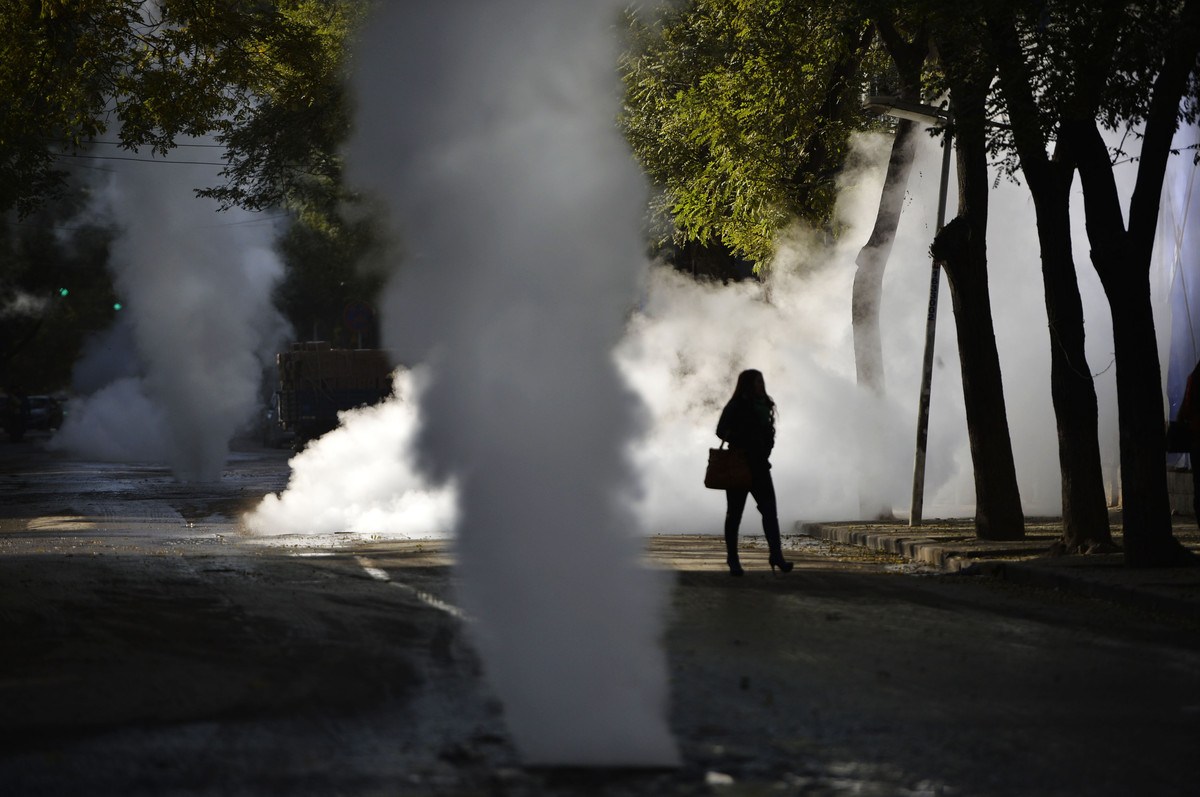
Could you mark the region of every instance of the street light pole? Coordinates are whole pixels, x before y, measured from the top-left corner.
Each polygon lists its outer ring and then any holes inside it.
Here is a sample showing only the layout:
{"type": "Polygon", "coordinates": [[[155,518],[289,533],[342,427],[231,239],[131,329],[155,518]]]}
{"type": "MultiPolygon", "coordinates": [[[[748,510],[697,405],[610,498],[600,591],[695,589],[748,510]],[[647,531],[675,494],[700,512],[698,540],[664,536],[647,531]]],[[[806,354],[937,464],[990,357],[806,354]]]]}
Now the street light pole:
{"type": "MultiPolygon", "coordinates": [[[[929,413],[937,311],[941,270],[939,260],[933,259],[931,267],[931,277],[921,384],[919,401],[910,516],[909,527],[921,526],[923,517],[923,504],[929,413]]],[[[938,204],[936,230],[940,232],[945,222],[947,188],[952,148],[952,131],[947,127],[944,132],[940,187],[938,204]]]]}
{"type": "MultiPolygon", "coordinates": [[[[929,412],[937,310],[941,272],[940,263],[936,259],[932,263],[921,385],[919,401],[910,516],[909,527],[921,526],[922,521],[929,412]]],[[[897,118],[926,123],[943,129],[943,153],[936,225],[937,233],[944,227],[950,162],[953,146],[949,111],[895,97],[865,97],[864,110],[897,118]]]]}

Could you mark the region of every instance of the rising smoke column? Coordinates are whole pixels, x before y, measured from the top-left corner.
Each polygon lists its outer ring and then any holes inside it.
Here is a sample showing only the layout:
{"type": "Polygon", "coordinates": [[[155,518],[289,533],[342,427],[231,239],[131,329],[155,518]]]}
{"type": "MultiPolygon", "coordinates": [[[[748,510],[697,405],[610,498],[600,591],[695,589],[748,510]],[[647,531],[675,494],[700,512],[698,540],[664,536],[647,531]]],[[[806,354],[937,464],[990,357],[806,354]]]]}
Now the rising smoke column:
{"type": "Polygon", "coordinates": [[[360,113],[351,158],[356,180],[390,198],[407,256],[388,292],[384,315],[386,343],[403,358],[428,361],[431,379],[421,398],[420,461],[437,478],[454,477],[460,497],[456,542],[464,607],[477,621],[471,628],[517,745],[529,763],[589,765],[659,765],[677,760],[666,720],[667,678],[659,637],[664,583],[640,564],[641,530],[626,501],[633,485],[625,448],[635,430],[638,405],[617,374],[612,356],[643,265],[638,233],[645,188],[614,124],[617,105],[616,29],[621,2],[494,2],[388,3],[366,25],[355,68],[360,113]]]}
{"type": "Polygon", "coordinates": [[[275,285],[282,275],[282,266],[273,250],[272,229],[241,210],[218,215],[216,202],[195,197],[194,188],[212,183],[215,170],[167,162],[143,163],[123,162],[112,168],[110,178],[98,189],[96,213],[117,223],[119,230],[109,257],[115,288],[123,303],[121,325],[134,347],[123,356],[138,363],[76,405],[54,445],[101,459],[165,460],[182,482],[218,480],[234,434],[258,409],[263,368],[286,336],[286,325],[270,299],[275,285]]]}

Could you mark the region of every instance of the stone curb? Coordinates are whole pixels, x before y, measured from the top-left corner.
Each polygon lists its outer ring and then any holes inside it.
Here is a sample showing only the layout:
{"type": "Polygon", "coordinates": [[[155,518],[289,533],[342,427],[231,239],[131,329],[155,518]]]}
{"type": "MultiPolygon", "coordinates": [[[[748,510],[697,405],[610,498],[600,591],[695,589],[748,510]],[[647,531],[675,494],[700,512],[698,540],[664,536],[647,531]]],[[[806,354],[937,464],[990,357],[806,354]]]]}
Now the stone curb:
{"type": "Polygon", "coordinates": [[[911,533],[884,531],[868,526],[797,522],[795,533],[842,544],[864,547],[871,550],[900,555],[913,561],[933,566],[948,572],[957,572],[991,559],[1039,555],[1049,548],[1054,538],[1046,537],[1031,537],[1028,541],[1003,543],[985,543],[972,539],[939,539],[915,531],[911,533]]]}
{"type": "Polygon", "coordinates": [[[1125,568],[1120,554],[1050,558],[1042,556],[1056,537],[1038,535],[1021,542],[991,542],[962,538],[935,538],[918,532],[888,531],[865,524],[838,524],[797,522],[795,534],[902,556],[910,560],[935,567],[947,573],[978,574],[1002,579],[1011,583],[1066,592],[1150,611],[1164,613],[1200,621],[1200,568],[1173,569],[1168,571],[1129,570],[1125,568]]]}

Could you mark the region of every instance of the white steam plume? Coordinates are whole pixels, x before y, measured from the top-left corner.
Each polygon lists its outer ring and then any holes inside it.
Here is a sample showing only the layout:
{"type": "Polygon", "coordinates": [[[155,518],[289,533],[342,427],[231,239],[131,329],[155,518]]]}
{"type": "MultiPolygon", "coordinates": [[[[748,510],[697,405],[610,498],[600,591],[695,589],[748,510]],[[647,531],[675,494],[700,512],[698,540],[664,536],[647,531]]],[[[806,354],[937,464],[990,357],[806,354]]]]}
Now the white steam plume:
{"type": "MultiPolygon", "coordinates": [[[[723,494],[701,489],[707,447],[717,444],[714,425],[741,369],[760,368],[781,411],[773,472],[785,532],[798,520],[859,519],[860,485],[874,490],[869,502],[906,514],[910,501],[917,403],[929,285],[928,246],[933,237],[939,178],[939,141],[921,137],[898,233],[886,274],[881,307],[887,394],[882,400],[856,389],[849,299],[857,254],[872,226],[891,139],[880,136],[856,137],[854,167],[842,176],[837,211],[844,233],[832,245],[800,230],[782,238],[768,284],[704,285],[663,268],[652,272],[645,299],[618,351],[622,369],[651,409],[649,431],[636,450],[643,488],[638,510],[653,532],[720,533],[724,509],[723,494]],[[857,457],[858,435],[866,435],[867,459],[857,457]],[[862,418],[878,421],[870,433],[862,418]],[[864,479],[855,474],[863,466],[871,469],[864,479]]],[[[1057,444],[1049,387],[1049,341],[1033,212],[1026,188],[1002,180],[991,193],[989,275],[1011,434],[1024,507],[1029,515],[1061,512],[1057,444]]],[[[943,274],[938,316],[925,499],[927,516],[971,516],[974,488],[951,301],[943,274]]],[[[1076,219],[1077,269],[1088,321],[1087,352],[1093,372],[1104,372],[1113,357],[1107,303],[1089,262],[1081,217],[1076,219]]],[[[1096,379],[1101,408],[1101,441],[1110,475],[1116,463],[1114,388],[1111,369],[1096,379]]],[[[743,518],[743,534],[759,534],[755,512],[743,518]]],[[[951,179],[949,207],[956,202],[951,179]]]]}
{"type": "Polygon", "coordinates": [[[416,380],[411,372],[398,369],[393,378],[393,394],[381,404],[340,413],[339,429],[312,442],[290,462],[292,474],[287,489],[279,495],[268,495],[254,511],[242,517],[246,529],[259,535],[356,533],[397,535],[408,538],[441,537],[454,527],[456,494],[452,485],[433,489],[412,461],[418,424],[416,380]]]}
{"type": "Polygon", "coordinates": [[[263,370],[285,336],[286,325],[271,303],[271,293],[283,270],[272,249],[271,227],[240,210],[217,215],[215,202],[194,197],[193,188],[211,183],[215,171],[178,164],[121,162],[100,194],[101,211],[116,221],[120,231],[111,251],[110,266],[134,344],[138,384],[96,392],[71,414],[54,445],[112,459],[147,458],[166,461],[181,481],[218,480],[233,434],[256,411],[263,370]],[[131,415],[128,406],[95,406],[125,400],[134,391],[159,412],[131,415]],[[117,440],[128,441],[118,447],[105,444],[117,440]]]}
{"type": "Polygon", "coordinates": [[[638,234],[645,187],[613,122],[618,107],[615,63],[620,2],[512,1],[383,5],[367,25],[355,66],[360,115],[352,159],[358,181],[389,197],[409,256],[388,291],[384,321],[387,346],[430,364],[430,382],[421,397],[420,461],[433,475],[455,478],[459,491],[457,553],[462,580],[461,595],[490,679],[505,705],[507,723],[526,762],[564,765],[662,765],[678,760],[666,719],[667,677],[659,641],[664,585],[660,575],[639,565],[641,528],[627,504],[634,483],[624,449],[634,431],[638,403],[619,378],[612,354],[643,267],[638,234]]]}
{"type": "MultiPolygon", "coordinates": [[[[896,243],[886,277],[881,308],[888,398],[865,397],[855,386],[850,321],[850,292],[856,253],[871,231],[890,140],[879,135],[856,138],[858,168],[843,176],[837,211],[846,231],[832,246],[800,232],[784,238],[769,286],[700,284],[664,268],[652,269],[640,304],[618,346],[619,367],[649,409],[646,434],[633,445],[641,491],[636,507],[643,527],[654,533],[720,533],[724,507],[722,494],[701,488],[706,449],[717,442],[712,429],[739,369],[760,367],[781,410],[779,441],[772,459],[784,530],[798,520],[860,519],[857,470],[863,466],[853,451],[864,412],[876,415],[880,431],[867,436],[869,475],[860,481],[875,488],[877,502],[904,516],[908,510],[930,261],[928,257],[938,193],[940,152],[937,140],[921,137],[896,243]]],[[[989,265],[990,285],[1012,439],[1024,509],[1029,515],[1052,515],[1061,511],[1056,435],[1049,386],[1049,345],[1034,216],[1027,189],[1002,179],[991,192],[989,265]]],[[[951,303],[943,275],[938,319],[925,499],[927,517],[969,517],[974,510],[973,480],[951,303]]],[[[1087,322],[1087,354],[1098,392],[1106,485],[1115,489],[1117,456],[1115,392],[1111,322],[1104,294],[1089,260],[1079,195],[1075,195],[1073,223],[1078,276],[1087,322]]],[[[404,517],[381,514],[387,503],[370,506],[376,531],[406,527],[404,517]]],[[[1160,295],[1155,305],[1164,349],[1170,309],[1160,295]]],[[[327,469],[312,482],[336,482],[344,465],[327,459],[327,469]]],[[[1180,272],[1158,263],[1160,293],[1180,272]]],[[[757,516],[749,512],[742,533],[757,534],[757,516]]],[[[380,450],[381,473],[398,453],[380,450]]],[[[1118,173],[1119,184],[1128,188],[1130,173],[1118,173]]],[[[949,204],[956,202],[951,179],[949,204]]]]}
{"type": "Polygon", "coordinates": [[[49,304],[49,299],[43,296],[37,296],[18,289],[8,296],[0,306],[0,318],[25,317],[35,318],[42,316],[49,304]]]}

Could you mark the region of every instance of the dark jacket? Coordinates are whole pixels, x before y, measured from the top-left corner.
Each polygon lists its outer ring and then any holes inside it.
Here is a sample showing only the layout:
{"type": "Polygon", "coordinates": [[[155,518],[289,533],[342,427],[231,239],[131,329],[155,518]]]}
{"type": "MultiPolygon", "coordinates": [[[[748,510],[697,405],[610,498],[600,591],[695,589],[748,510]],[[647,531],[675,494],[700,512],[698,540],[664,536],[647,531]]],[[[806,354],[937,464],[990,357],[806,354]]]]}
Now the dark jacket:
{"type": "Polygon", "coordinates": [[[728,443],[732,449],[743,451],[752,465],[766,463],[774,445],[775,431],[769,405],[749,397],[734,397],[723,409],[716,431],[717,436],[728,443]]]}

